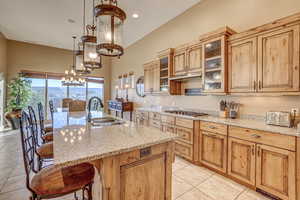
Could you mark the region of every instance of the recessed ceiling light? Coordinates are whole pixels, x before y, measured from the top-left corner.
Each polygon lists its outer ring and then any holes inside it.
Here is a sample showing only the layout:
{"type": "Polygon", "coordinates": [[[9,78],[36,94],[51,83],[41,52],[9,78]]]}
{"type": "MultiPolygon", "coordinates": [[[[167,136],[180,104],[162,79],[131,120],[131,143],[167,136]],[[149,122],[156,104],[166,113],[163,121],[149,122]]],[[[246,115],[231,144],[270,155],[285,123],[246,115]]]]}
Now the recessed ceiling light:
{"type": "Polygon", "coordinates": [[[131,15],[133,16],[132,17],[135,19],[139,18],[139,15],[136,13],[135,13],[131,15]]]}
{"type": "Polygon", "coordinates": [[[70,23],[75,23],[75,20],[71,19],[66,20],[70,23]]]}

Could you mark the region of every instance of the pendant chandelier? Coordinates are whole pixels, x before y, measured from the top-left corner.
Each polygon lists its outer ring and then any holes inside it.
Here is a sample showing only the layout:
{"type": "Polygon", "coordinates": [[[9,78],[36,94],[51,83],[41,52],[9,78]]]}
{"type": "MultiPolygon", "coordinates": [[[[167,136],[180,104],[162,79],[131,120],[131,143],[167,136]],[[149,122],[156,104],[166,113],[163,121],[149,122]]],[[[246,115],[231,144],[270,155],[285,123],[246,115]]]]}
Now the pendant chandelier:
{"type": "Polygon", "coordinates": [[[114,57],[119,57],[124,54],[124,50],[122,46],[122,42],[123,26],[124,22],[126,19],[126,14],[123,10],[119,8],[117,0],[101,0],[99,5],[94,8],[94,14],[96,19],[97,29],[97,51],[100,55],[114,57]]]}
{"type": "MultiPolygon", "coordinates": [[[[97,38],[95,35],[96,29],[95,20],[95,16],[93,12],[93,24],[91,25],[86,25],[85,20],[85,0],[83,0],[84,4],[83,9],[84,9],[83,14],[83,35],[81,38],[83,50],[82,55],[83,53],[83,64],[87,71],[89,69],[91,70],[98,69],[102,68],[101,60],[101,56],[97,51],[97,38]]],[[[94,6],[94,0],[93,1],[93,8],[94,6]]]]}
{"type": "Polygon", "coordinates": [[[89,68],[85,67],[83,60],[84,53],[83,50],[83,46],[82,42],[78,42],[78,48],[75,52],[75,71],[80,74],[83,75],[90,74],[92,70],[89,68]]]}
{"type": "Polygon", "coordinates": [[[85,78],[82,78],[76,71],[76,64],[75,45],[75,41],[76,37],[74,35],[73,38],[73,64],[70,70],[66,70],[65,72],[65,76],[62,79],[62,85],[65,86],[84,86],[85,84],[85,78]]]}

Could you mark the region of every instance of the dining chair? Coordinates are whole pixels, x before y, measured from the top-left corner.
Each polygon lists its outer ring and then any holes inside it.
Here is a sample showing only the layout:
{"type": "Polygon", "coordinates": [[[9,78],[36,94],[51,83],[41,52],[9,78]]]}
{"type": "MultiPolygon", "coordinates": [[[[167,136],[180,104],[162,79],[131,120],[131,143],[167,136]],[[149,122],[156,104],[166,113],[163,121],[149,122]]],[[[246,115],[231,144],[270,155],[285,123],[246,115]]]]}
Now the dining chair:
{"type": "Polygon", "coordinates": [[[32,106],[28,106],[29,116],[29,124],[32,128],[32,134],[34,138],[34,143],[32,144],[36,147],[34,148],[37,155],[38,164],[38,168],[39,170],[43,167],[43,163],[53,159],[53,142],[45,142],[45,138],[42,137],[38,130],[37,122],[34,110],[32,106]]]}
{"type": "MultiPolygon", "coordinates": [[[[41,169],[40,171],[36,170],[35,147],[35,139],[33,129],[30,118],[26,112],[22,110],[22,114],[20,122],[21,139],[22,149],[26,179],[26,188],[31,192],[30,200],[52,199],[55,198],[62,197],[66,195],[74,193],[81,190],[87,192],[87,196],[88,200],[92,200],[92,188],[93,180],[95,173],[93,165],[88,163],[84,163],[69,167],[60,168],[53,166],[41,169]]],[[[84,194],[82,199],[85,199],[84,194]]]]}
{"type": "Polygon", "coordinates": [[[71,98],[64,98],[62,101],[62,108],[69,108],[69,104],[73,101],[71,98]]]}
{"type": "Polygon", "coordinates": [[[74,100],[70,102],[69,107],[69,112],[75,112],[86,111],[86,101],[78,100],[74,100]]]}
{"type": "Polygon", "coordinates": [[[53,129],[52,125],[50,126],[45,126],[44,112],[44,108],[42,103],[40,103],[42,102],[38,103],[38,113],[39,119],[40,131],[43,138],[47,141],[48,141],[48,142],[53,140],[53,129]]]}

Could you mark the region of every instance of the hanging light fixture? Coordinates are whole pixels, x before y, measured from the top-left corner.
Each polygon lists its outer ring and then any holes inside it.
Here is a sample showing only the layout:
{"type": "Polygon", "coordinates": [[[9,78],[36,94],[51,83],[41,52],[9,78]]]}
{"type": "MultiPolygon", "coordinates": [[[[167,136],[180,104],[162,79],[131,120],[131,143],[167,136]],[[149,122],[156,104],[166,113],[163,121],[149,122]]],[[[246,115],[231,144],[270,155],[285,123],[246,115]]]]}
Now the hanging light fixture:
{"type": "Polygon", "coordinates": [[[76,63],[75,46],[75,41],[76,37],[74,35],[73,38],[73,65],[72,65],[70,70],[66,70],[65,72],[65,76],[63,77],[62,78],[62,85],[65,86],[84,86],[85,84],[85,78],[82,78],[76,71],[76,63]]]}
{"type": "MultiPolygon", "coordinates": [[[[101,60],[101,56],[97,51],[96,46],[97,48],[97,38],[95,35],[96,29],[95,20],[95,16],[93,11],[93,24],[91,25],[87,25],[86,27],[85,20],[85,0],[82,2],[84,2],[83,21],[83,36],[81,37],[83,48],[83,64],[85,68],[93,70],[102,68],[101,60]],[[85,28],[87,33],[86,35],[85,30],[85,28]]],[[[94,0],[93,1],[93,8],[94,6],[94,0]]]]}
{"type": "Polygon", "coordinates": [[[94,13],[96,18],[97,30],[97,51],[100,55],[113,57],[119,57],[124,54],[124,50],[122,46],[122,42],[123,26],[124,22],[126,19],[126,14],[123,10],[119,8],[117,0],[101,0],[101,3],[94,8],[94,13]]]}
{"type": "Polygon", "coordinates": [[[92,70],[89,68],[85,67],[83,60],[84,53],[83,50],[83,46],[82,42],[78,42],[78,48],[75,52],[75,65],[76,63],[75,68],[76,72],[82,75],[90,74],[92,70]]]}

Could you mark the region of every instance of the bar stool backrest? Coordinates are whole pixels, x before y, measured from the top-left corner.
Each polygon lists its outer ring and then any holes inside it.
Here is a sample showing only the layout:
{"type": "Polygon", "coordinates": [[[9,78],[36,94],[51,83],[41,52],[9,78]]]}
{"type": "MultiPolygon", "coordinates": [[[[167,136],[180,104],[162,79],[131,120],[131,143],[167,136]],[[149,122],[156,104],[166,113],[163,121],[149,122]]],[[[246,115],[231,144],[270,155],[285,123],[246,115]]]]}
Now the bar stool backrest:
{"type": "Polygon", "coordinates": [[[35,160],[35,148],[36,148],[35,144],[35,140],[32,126],[31,121],[28,115],[25,111],[22,111],[22,113],[20,121],[21,141],[23,154],[24,164],[26,175],[26,185],[28,189],[32,192],[33,192],[30,187],[30,177],[32,173],[36,173],[38,171],[34,169],[36,165],[35,160]]]}
{"type": "Polygon", "coordinates": [[[35,112],[32,106],[28,106],[29,118],[31,122],[33,131],[33,134],[35,138],[36,144],[40,145],[38,144],[40,144],[39,141],[39,137],[38,139],[39,134],[38,125],[36,117],[35,112]]]}
{"type": "Polygon", "coordinates": [[[49,100],[49,107],[51,115],[51,120],[53,121],[54,105],[54,104],[52,100],[49,100]]]}
{"type": "Polygon", "coordinates": [[[38,109],[39,121],[41,133],[44,134],[44,120],[45,122],[44,117],[44,109],[42,103],[40,103],[42,102],[38,103],[38,109]]]}

